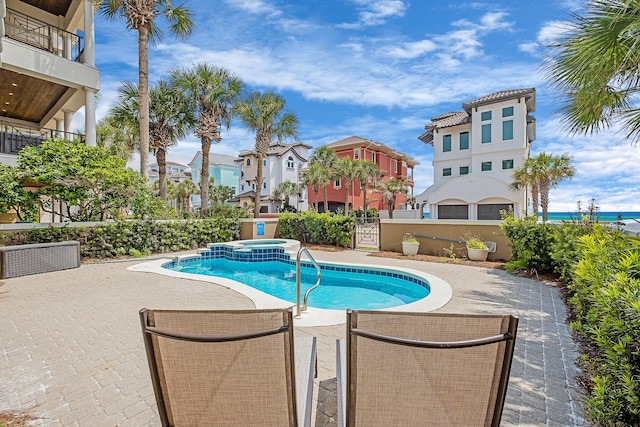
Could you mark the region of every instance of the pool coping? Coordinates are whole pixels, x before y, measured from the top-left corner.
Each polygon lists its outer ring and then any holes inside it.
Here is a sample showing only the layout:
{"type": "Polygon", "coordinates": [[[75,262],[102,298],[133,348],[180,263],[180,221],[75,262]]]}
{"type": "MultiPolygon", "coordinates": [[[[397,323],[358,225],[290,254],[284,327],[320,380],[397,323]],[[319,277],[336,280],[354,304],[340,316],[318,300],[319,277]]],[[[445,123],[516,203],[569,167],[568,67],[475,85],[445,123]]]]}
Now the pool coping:
{"type": "MultiPolygon", "coordinates": [[[[296,314],[296,305],[288,301],[272,296],[243,283],[226,278],[174,271],[162,267],[165,263],[173,261],[176,257],[158,259],[134,265],[126,268],[131,271],[151,273],[173,277],[217,284],[237,292],[252,300],[257,308],[279,308],[294,307],[294,315],[296,314]]],[[[318,263],[347,267],[394,270],[400,272],[417,276],[429,282],[430,292],[428,296],[412,303],[381,309],[382,311],[425,312],[433,311],[446,305],[451,299],[453,295],[451,286],[441,278],[418,270],[397,266],[378,266],[371,264],[335,262],[317,258],[318,263]]],[[[346,323],[346,310],[334,310],[309,307],[308,312],[302,314],[300,318],[294,316],[294,326],[326,326],[342,324],[346,323]]],[[[201,255],[184,255],[176,258],[181,259],[192,259],[201,255]]]]}

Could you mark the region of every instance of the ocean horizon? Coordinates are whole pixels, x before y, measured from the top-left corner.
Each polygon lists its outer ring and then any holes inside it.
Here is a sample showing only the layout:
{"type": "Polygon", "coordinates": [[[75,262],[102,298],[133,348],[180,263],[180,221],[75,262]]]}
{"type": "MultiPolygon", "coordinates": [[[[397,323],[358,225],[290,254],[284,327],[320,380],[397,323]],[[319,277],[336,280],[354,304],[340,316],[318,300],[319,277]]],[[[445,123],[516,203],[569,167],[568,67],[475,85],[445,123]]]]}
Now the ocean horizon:
{"type": "MultiPolygon", "coordinates": [[[[617,222],[620,218],[623,222],[625,220],[636,219],[640,220],[640,211],[606,211],[604,212],[598,212],[597,217],[599,222],[617,222]]],[[[573,212],[548,212],[548,221],[569,221],[582,219],[575,211],[573,212]]],[[[431,218],[429,212],[425,212],[423,218],[427,219],[431,218]]],[[[542,214],[540,211],[537,216],[542,219],[542,214]]]]}

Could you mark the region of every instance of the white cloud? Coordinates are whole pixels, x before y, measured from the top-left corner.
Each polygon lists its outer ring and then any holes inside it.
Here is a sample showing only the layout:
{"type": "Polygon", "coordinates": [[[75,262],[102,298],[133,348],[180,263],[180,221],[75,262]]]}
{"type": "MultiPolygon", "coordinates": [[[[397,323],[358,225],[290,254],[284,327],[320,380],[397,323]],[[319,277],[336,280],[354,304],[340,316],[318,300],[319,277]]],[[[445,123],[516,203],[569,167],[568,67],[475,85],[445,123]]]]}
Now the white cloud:
{"type": "Polygon", "coordinates": [[[420,41],[406,43],[400,47],[391,47],[388,51],[389,56],[398,58],[403,59],[412,59],[433,51],[437,49],[437,44],[430,40],[422,40],[420,41]]]}
{"type": "Polygon", "coordinates": [[[252,14],[264,14],[277,15],[282,13],[277,9],[270,3],[266,1],[260,0],[226,0],[226,3],[230,6],[252,14]]]}
{"type": "Polygon", "coordinates": [[[359,10],[358,16],[359,20],[355,23],[348,23],[340,24],[339,27],[344,28],[358,28],[383,24],[389,18],[404,15],[409,6],[403,0],[351,0],[351,2],[357,5],[359,10]]]}

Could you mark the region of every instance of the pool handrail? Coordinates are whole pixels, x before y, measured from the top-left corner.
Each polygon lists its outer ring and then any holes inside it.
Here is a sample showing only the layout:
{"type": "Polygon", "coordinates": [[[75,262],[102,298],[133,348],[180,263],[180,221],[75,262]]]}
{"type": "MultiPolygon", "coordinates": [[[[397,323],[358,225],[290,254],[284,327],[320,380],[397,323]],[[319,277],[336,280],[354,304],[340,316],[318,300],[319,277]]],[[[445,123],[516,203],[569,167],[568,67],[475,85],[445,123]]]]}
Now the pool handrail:
{"type": "Polygon", "coordinates": [[[320,267],[306,247],[302,247],[297,251],[296,264],[296,318],[301,318],[303,312],[307,312],[307,307],[308,297],[311,291],[318,287],[320,283],[321,277],[321,271],[320,267]],[[306,253],[309,259],[315,267],[317,272],[317,279],[315,285],[310,288],[305,292],[304,297],[302,311],[300,306],[301,288],[300,282],[301,282],[300,266],[302,253],[306,253]]]}

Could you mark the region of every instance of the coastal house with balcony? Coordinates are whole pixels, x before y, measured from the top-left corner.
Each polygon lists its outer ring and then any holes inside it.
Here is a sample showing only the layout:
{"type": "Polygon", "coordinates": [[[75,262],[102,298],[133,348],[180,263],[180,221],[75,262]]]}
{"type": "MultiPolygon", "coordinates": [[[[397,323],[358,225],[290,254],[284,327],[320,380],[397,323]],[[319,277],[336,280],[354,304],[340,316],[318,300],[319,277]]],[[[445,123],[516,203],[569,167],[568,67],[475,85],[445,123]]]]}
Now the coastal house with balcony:
{"type": "MultiPolygon", "coordinates": [[[[240,175],[240,170],[239,166],[236,162],[236,157],[214,153],[210,153],[209,158],[209,176],[214,179],[214,186],[224,186],[234,189],[234,195],[238,195],[238,186],[240,175]]],[[[189,164],[190,169],[193,182],[199,187],[202,167],[202,152],[199,150],[189,164]]],[[[201,205],[200,195],[192,195],[192,205],[196,210],[200,209],[201,205]]]]}
{"type": "Polygon", "coordinates": [[[55,136],[66,139],[79,139],[92,146],[96,145],[95,114],[96,93],[99,89],[99,71],[95,66],[94,15],[94,3],[90,0],[0,0],[0,163],[15,165],[18,153],[24,146],[37,146],[45,139],[55,136]],[[80,110],[84,111],[84,135],[74,134],[71,128],[73,115],[80,110]]]}
{"type": "MultiPolygon", "coordinates": [[[[376,142],[357,136],[352,136],[347,138],[327,144],[326,147],[332,150],[338,158],[347,158],[372,162],[378,166],[380,171],[380,180],[387,182],[394,178],[407,184],[408,192],[406,196],[401,194],[397,196],[395,209],[402,209],[406,207],[407,199],[414,195],[414,182],[413,177],[414,167],[419,163],[409,156],[395,150],[380,142],[376,142]]],[[[340,178],[327,185],[327,198],[329,211],[335,211],[339,208],[343,208],[348,197],[349,203],[349,209],[364,209],[366,191],[367,208],[376,208],[383,217],[387,211],[387,206],[378,193],[373,190],[375,183],[371,182],[363,191],[359,181],[352,182],[347,196],[346,187],[340,178]]],[[[318,211],[324,210],[323,190],[318,193],[318,211]]]]}
{"type": "MultiPolygon", "coordinates": [[[[301,142],[297,142],[290,144],[276,142],[271,144],[266,155],[263,160],[263,183],[260,189],[256,189],[257,163],[257,155],[255,150],[249,150],[241,151],[236,161],[240,168],[239,193],[233,201],[238,203],[240,207],[246,208],[250,206],[256,191],[260,191],[261,199],[261,213],[278,213],[282,203],[281,198],[275,197],[273,193],[280,183],[289,181],[297,185],[302,184],[301,170],[306,167],[308,159],[308,152],[311,146],[301,142]]],[[[304,211],[308,209],[308,202],[306,189],[302,189],[298,195],[291,196],[289,200],[290,204],[299,211],[304,211]]]]}
{"type": "Polygon", "coordinates": [[[531,143],[535,140],[535,118],[529,114],[535,111],[536,88],[499,91],[464,103],[460,112],[449,112],[433,117],[418,139],[433,147],[434,183],[415,199],[420,203],[429,204],[430,219],[500,220],[500,210],[512,210],[517,218],[526,211],[527,199],[526,189],[515,191],[510,188],[514,169],[520,167],[529,156],[531,143]]]}

